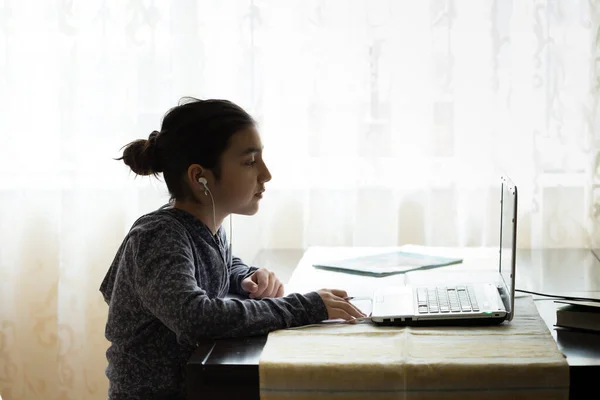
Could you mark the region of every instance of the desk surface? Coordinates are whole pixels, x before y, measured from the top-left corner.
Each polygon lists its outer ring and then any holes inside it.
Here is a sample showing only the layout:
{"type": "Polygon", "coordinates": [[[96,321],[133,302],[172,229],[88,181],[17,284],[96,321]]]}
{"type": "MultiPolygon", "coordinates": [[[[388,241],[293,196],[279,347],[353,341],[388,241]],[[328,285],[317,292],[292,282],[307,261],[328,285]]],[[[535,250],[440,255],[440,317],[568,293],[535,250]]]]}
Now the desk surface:
{"type": "MultiPolygon", "coordinates": [[[[216,340],[199,347],[187,364],[188,400],[216,396],[223,398],[259,398],[258,363],[266,340],[266,336],[240,339],[216,340]],[[238,383],[232,385],[232,380],[238,383]]],[[[547,250],[517,250],[517,267],[518,273],[517,288],[551,294],[600,298],[600,262],[592,251],[584,249],[551,249],[547,250]]],[[[552,300],[539,299],[536,303],[540,314],[548,326],[562,353],[566,356],[570,367],[571,381],[571,399],[584,398],[585,390],[596,387],[595,381],[600,374],[600,334],[586,333],[554,328],[556,307],[552,300]]]]}

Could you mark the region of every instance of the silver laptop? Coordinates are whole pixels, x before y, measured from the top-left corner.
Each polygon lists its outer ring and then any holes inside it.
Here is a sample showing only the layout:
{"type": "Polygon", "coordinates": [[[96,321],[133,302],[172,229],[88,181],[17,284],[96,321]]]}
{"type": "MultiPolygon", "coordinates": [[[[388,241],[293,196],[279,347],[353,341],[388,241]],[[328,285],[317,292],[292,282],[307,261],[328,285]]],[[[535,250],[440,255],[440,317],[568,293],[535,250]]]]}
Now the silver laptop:
{"type": "MultiPolygon", "coordinates": [[[[507,176],[501,178],[499,269],[499,274],[488,282],[466,280],[458,284],[411,286],[390,289],[382,288],[375,291],[373,298],[373,305],[371,319],[374,323],[385,325],[469,325],[494,324],[512,320],[514,313],[514,301],[516,266],[515,258],[517,219],[517,188],[507,176]]],[[[444,272],[436,271],[427,274],[435,274],[433,281],[444,282],[444,272]]]]}

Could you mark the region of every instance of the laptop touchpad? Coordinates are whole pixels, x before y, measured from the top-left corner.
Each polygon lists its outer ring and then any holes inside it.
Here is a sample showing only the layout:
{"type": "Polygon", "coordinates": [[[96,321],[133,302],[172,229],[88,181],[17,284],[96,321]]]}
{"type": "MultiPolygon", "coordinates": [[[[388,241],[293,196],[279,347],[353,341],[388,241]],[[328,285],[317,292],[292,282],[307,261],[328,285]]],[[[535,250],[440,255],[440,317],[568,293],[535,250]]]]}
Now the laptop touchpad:
{"type": "Polygon", "coordinates": [[[405,316],[403,315],[411,316],[414,314],[413,297],[412,288],[408,287],[400,288],[394,293],[387,293],[378,298],[374,301],[382,301],[377,310],[379,315],[400,316],[405,316]]]}

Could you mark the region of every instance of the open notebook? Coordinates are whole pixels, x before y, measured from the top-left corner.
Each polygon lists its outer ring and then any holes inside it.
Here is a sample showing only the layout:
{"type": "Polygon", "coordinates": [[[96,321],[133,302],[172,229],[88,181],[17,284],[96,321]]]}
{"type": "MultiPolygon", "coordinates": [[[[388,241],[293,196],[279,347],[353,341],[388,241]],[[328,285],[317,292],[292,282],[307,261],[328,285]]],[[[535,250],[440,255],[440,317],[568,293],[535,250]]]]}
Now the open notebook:
{"type": "Polygon", "coordinates": [[[313,267],[331,270],[373,276],[385,276],[404,273],[415,270],[440,267],[460,263],[464,260],[460,258],[451,258],[404,251],[395,251],[383,253],[324,262],[313,263],[313,267]]]}

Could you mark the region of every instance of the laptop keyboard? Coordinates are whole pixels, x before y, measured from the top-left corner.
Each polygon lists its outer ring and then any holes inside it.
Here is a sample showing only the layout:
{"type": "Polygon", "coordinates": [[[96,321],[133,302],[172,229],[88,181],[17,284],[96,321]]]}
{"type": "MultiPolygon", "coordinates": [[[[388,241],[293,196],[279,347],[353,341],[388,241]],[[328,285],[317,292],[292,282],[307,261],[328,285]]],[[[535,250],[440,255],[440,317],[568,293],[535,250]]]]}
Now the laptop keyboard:
{"type": "Polygon", "coordinates": [[[418,310],[420,314],[433,313],[447,313],[470,312],[478,312],[479,308],[473,288],[468,286],[460,286],[456,287],[419,288],[417,290],[418,310]]]}

